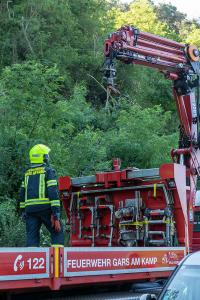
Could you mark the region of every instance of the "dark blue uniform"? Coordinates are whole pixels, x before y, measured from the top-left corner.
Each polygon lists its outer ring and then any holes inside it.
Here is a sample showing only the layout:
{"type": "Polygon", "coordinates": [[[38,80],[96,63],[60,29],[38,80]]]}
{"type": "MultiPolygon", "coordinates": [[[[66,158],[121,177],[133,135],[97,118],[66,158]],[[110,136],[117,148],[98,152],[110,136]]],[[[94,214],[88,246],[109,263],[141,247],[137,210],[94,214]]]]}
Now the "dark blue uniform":
{"type": "Polygon", "coordinates": [[[40,237],[39,233],[42,222],[51,233],[52,245],[64,245],[64,236],[62,226],[60,232],[56,232],[51,223],[51,215],[53,215],[55,221],[60,219],[60,201],[58,192],[57,183],[55,172],[52,168],[44,164],[32,164],[25,174],[20,193],[20,209],[26,213],[26,220],[27,242],[27,247],[38,247],[40,242],[40,237]]]}

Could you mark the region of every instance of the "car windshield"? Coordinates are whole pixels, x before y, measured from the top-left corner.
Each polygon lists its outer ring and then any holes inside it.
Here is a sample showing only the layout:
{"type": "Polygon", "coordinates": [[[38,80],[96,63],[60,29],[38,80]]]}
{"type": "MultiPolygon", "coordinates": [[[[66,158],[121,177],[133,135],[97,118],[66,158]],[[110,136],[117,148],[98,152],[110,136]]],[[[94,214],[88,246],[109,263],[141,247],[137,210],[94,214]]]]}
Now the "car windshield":
{"type": "Polygon", "coordinates": [[[160,298],[158,299],[167,300],[199,300],[200,298],[200,266],[182,266],[178,271],[175,276],[166,288],[166,290],[162,293],[160,298]]]}

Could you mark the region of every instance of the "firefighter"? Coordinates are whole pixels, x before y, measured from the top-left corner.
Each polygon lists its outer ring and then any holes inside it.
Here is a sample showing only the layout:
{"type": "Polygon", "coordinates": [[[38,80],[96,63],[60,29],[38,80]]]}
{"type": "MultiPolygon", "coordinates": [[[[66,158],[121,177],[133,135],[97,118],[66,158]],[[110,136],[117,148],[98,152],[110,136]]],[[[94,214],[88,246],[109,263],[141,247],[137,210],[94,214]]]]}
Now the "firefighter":
{"type": "Polygon", "coordinates": [[[60,219],[60,202],[55,172],[49,164],[49,155],[50,149],[46,146],[42,144],[38,144],[31,148],[29,153],[30,163],[30,167],[25,173],[20,192],[20,208],[22,213],[22,217],[26,223],[27,247],[39,247],[40,241],[40,229],[42,224],[44,224],[50,233],[51,237],[52,246],[64,246],[64,237],[62,225],[60,219]]]}

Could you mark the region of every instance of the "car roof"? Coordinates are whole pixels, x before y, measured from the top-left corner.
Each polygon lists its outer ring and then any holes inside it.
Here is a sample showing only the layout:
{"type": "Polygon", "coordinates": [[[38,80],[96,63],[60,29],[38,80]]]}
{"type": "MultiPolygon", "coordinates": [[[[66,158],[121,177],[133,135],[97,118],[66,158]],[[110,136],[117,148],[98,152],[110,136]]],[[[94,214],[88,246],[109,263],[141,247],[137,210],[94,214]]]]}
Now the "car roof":
{"type": "Polygon", "coordinates": [[[182,265],[196,265],[200,266],[200,251],[193,253],[190,255],[184,260],[182,265]]]}

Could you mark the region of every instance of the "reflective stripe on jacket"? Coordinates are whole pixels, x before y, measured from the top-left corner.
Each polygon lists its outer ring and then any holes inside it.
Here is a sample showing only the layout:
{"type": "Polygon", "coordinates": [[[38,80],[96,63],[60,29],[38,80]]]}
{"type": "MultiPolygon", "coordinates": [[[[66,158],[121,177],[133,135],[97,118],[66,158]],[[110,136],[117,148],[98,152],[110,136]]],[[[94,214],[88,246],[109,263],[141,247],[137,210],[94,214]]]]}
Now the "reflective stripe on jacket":
{"type": "Polygon", "coordinates": [[[50,167],[43,164],[39,165],[34,163],[26,172],[24,176],[24,180],[22,183],[20,193],[20,207],[22,210],[25,209],[25,212],[35,212],[43,210],[51,207],[52,212],[54,216],[59,216],[60,212],[60,203],[56,175],[54,170],[50,167]]]}

